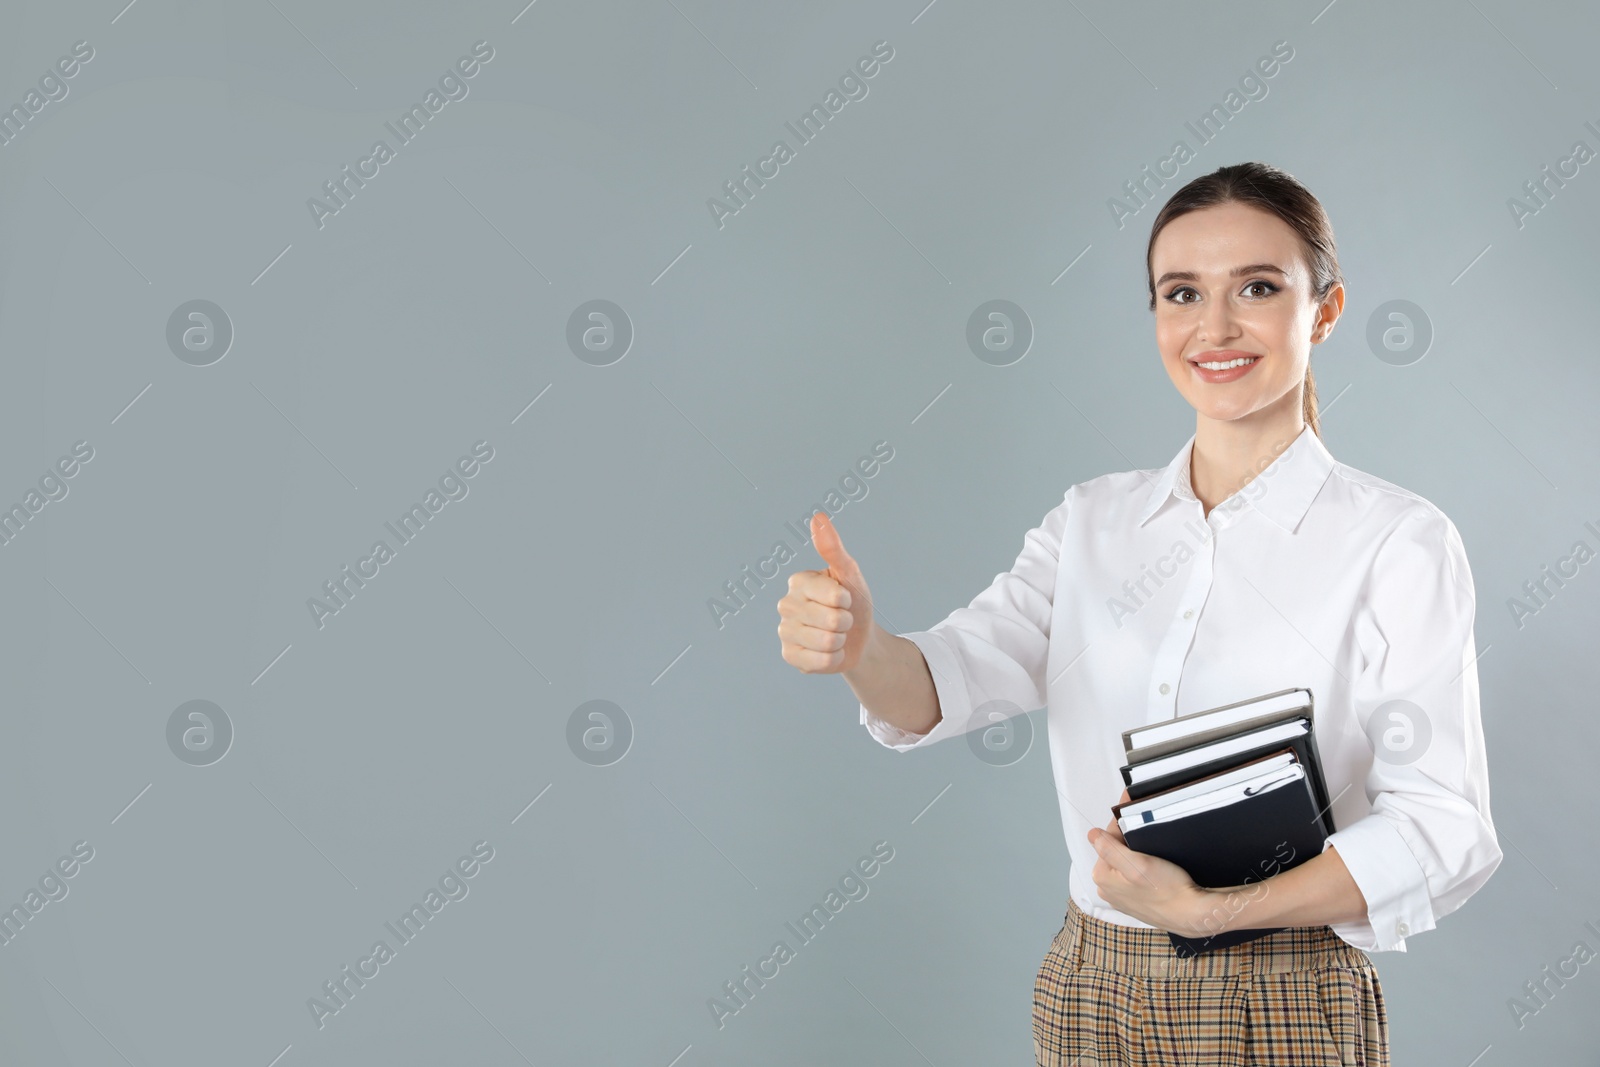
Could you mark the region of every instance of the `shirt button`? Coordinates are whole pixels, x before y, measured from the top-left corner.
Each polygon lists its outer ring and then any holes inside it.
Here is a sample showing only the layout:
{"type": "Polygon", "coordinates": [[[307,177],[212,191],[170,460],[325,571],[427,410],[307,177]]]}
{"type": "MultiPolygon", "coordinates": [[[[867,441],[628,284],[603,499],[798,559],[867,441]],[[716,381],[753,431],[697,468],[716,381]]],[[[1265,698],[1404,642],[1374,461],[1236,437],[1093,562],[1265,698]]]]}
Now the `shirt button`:
{"type": "Polygon", "coordinates": [[[1409,926],[1404,922],[1400,922],[1397,924],[1396,931],[1398,936],[1403,938],[1409,935],[1409,926]]]}
{"type": "Polygon", "coordinates": [[[1167,683],[1162,683],[1159,687],[1159,692],[1164,695],[1168,693],[1170,688],[1167,683]]]}
{"type": "Polygon", "coordinates": [[[1185,619],[1189,619],[1193,616],[1193,612],[1191,608],[1191,610],[1185,610],[1182,617],[1185,619]]]}

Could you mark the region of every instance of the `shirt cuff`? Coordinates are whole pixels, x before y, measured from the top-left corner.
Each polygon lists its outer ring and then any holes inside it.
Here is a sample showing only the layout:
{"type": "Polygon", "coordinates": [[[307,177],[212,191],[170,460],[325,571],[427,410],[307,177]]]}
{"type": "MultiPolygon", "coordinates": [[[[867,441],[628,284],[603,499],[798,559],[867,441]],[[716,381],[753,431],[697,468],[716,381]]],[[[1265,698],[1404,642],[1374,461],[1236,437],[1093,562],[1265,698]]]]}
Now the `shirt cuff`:
{"type": "Polygon", "coordinates": [[[1323,850],[1334,847],[1368,903],[1367,919],[1350,922],[1329,924],[1335,933],[1353,946],[1369,951],[1405,951],[1405,937],[1433,929],[1436,924],[1425,872],[1394,823],[1375,811],[1328,837],[1323,850]]]}
{"type": "Polygon", "coordinates": [[[898,728],[870,712],[863,703],[860,707],[860,720],[871,736],[881,744],[897,751],[904,751],[934,743],[944,738],[965,732],[971,717],[972,707],[962,671],[955,655],[943,638],[937,633],[924,631],[897,635],[916,644],[929,668],[938,700],[941,718],[927,734],[916,734],[898,728]]]}

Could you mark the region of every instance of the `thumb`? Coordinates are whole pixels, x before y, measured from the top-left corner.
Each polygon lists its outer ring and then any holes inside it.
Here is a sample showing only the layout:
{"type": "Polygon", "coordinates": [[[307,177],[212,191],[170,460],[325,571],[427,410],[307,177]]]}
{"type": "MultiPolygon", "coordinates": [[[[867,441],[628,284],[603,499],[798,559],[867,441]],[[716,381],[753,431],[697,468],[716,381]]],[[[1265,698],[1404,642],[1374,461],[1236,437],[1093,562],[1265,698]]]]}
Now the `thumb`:
{"type": "Polygon", "coordinates": [[[842,583],[859,589],[860,570],[855,560],[847,553],[837,532],[826,512],[818,511],[811,518],[811,529],[814,545],[834,578],[842,583]]]}
{"type": "Polygon", "coordinates": [[[1131,850],[1116,836],[1102,828],[1095,828],[1095,836],[1091,837],[1091,845],[1106,863],[1131,881],[1136,874],[1142,877],[1131,850]]]}
{"type": "Polygon", "coordinates": [[[1143,869],[1146,856],[1130,848],[1120,836],[1120,828],[1116,835],[1104,829],[1096,828],[1090,831],[1090,843],[1104,862],[1130,882],[1140,881],[1154,885],[1143,869]]]}

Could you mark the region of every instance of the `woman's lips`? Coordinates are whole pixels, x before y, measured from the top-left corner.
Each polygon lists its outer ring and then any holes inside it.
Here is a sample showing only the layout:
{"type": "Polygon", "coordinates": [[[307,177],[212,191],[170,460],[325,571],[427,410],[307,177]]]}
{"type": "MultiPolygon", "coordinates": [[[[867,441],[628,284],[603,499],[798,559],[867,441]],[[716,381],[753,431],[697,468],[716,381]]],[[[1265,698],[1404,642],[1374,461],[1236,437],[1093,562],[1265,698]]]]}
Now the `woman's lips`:
{"type": "Polygon", "coordinates": [[[1201,380],[1208,383],[1217,384],[1232,382],[1242,377],[1261,361],[1259,354],[1239,352],[1206,353],[1202,359],[1192,359],[1188,361],[1194,372],[1201,380]],[[1209,370],[1199,365],[1200,362],[1231,362],[1241,358],[1250,360],[1243,365],[1221,370],[1209,370]]]}

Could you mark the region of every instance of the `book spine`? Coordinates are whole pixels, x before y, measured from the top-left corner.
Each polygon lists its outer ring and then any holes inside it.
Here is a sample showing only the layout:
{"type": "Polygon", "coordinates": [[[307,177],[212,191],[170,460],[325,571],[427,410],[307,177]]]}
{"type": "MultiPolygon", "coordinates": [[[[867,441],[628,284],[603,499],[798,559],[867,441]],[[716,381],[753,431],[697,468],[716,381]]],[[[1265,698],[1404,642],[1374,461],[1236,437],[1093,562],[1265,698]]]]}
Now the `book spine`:
{"type": "Polygon", "coordinates": [[[1320,755],[1316,743],[1314,730],[1309,730],[1304,736],[1295,740],[1304,742],[1304,751],[1302,760],[1312,787],[1313,796],[1319,808],[1322,825],[1328,835],[1332,835],[1336,829],[1327,787],[1324,777],[1320,755]]]}
{"type": "Polygon", "coordinates": [[[1138,764],[1163,756],[1198,748],[1210,743],[1299,719],[1305,719],[1310,726],[1311,718],[1306,708],[1297,708],[1266,713],[1227,726],[1199,731],[1191,735],[1137,748],[1129,752],[1127,761],[1131,764],[1138,764]]]}
{"type": "Polygon", "coordinates": [[[1140,738],[1169,728],[1176,722],[1188,720],[1201,721],[1206,717],[1249,704],[1261,703],[1294,693],[1303,694],[1303,698],[1295,706],[1264,712],[1230,725],[1227,729],[1236,730],[1243,724],[1278,717],[1292,718],[1302,714],[1309,719],[1313,717],[1313,695],[1309,689],[1302,687],[1293,687],[1287,689],[1174,718],[1166,721],[1124,731],[1122,735],[1125,751],[1131,753],[1143,747],[1154,748],[1158,745],[1182,742],[1185,738],[1147,744],[1141,743],[1140,738]]]}

